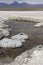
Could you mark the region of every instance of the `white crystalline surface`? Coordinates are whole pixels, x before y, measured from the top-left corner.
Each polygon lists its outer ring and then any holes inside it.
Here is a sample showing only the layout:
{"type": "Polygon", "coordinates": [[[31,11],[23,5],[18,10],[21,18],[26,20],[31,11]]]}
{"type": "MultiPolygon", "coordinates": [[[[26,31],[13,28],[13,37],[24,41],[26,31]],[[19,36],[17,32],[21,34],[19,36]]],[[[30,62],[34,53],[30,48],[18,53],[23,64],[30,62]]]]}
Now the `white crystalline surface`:
{"type": "Polygon", "coordinates": [[[43,26],[43,22],[38,22],[40,23],[37,23],[33,26],[35,27],[39,27],[43,26]]]}
{"type": "MultiPolygon", "coordinates": [[[[15,39],[3,38],[5,39],[0,40],[0,47],[2,47],[7,48],[5,47],[9,48],[13,48],[22,46],[23,42],[25,42],[25,39],[28,39],[28,35],[27,35],[23,33],[23,35],[20,35],[20,33],[16,35],[15,34],[15,39]]],[[[6,29],[3,33],[4,35],[4,33],[7,34],[7,30],[6,29]]]]}
{"type": "Polygon", "coordinates": [[[1,32],[0,37],[1,35],[0,39],[4,36],[8,36],[10,32],[9,31],[8,26],[10,25],[6,25],[4,22],[6,21],[0,19],[0,32],[1,30],[0,34],[1,32]]]}
{"type": "Polygon", "coordinates": [[[4,64],[7,65],[43,65],[43,46],[39,46],[37,47],[30,50],[31,51],[28,50],[23,53],[19,56],[17,56],[15,60],[8,64],[4,64]],[[30,57],[29,58],[29,56],[30,56],[30,57]]]}
{"type": "Polygon", "coordinates": [[[28,35],[27,35],[24,33],[20,33],[18,34],[13,36],[10,38],[15,40],[16,39],[22,41],[20,42],[24,42],[26,41],[24,40],[29,38],[28,35]]]}
{"type": "Polygon", "coordinates": [[[9,18],[21,17],[23,18],[27,17],[25,18],[29,18],[29,17],[33,19],[42,19],[43,21],[43,11],[0,11],[0,18],[6,20],[9,18]]]}
{"type": "Polygon", "coordinates": [[[4,36],[8,36],[10,32],[6,29],[3,29],[2,32],[4,35],[4,36]]]}
{"type": "Polygon", "coordinates": [[[7,27],[9,26],[1,23],[0,26],[0,28],[7,27]]]}
{"type": "Polygon", "coordinates": [[[4,36],[8,36],[10,32],[9,31],[8,29],[4,29],[0,28],[0,30],[4,36]]]}
{"type": "Polygon", "coordinates": [[[0,47],[2,47],[7,48],[5,47],[10,48],[11,46],[11,48],[15,47],[13,48],[21,46],[23,44],[19,41],[17,40],[7,39],[9,38],[5,38],[1,40],[0,43],[0,47]]]}

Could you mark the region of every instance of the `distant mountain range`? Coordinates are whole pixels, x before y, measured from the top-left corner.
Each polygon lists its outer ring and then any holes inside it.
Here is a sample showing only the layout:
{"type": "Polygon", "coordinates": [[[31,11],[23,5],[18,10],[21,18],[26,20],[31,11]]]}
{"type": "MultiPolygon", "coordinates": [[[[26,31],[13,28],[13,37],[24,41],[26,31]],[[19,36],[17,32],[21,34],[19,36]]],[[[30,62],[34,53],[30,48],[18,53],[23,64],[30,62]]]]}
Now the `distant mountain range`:
{"type": "Polygon", "coordinates": [[[24,3],[19,3],[15,1],[15,2],[12,3],[12,4],[0,3],[0,8],[9,8],[7,7],[16,8],[25,8],[36,7],[43,7],[43,4],[37,4],[33,5],[23,2],[24,3]]]}

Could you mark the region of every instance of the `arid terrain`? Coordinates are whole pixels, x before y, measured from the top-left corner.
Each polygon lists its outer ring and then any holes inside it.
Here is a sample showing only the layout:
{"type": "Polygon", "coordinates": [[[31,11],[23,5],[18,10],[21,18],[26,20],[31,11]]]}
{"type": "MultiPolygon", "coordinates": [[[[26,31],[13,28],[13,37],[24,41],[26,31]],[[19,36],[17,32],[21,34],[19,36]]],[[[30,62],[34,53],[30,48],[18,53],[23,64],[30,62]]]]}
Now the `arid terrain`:
{"type": "Polygon", "coordinates": [[[38,10],[43,11],[43,8],[39,8],[35,7],[37,8],[0,8],[0,11],[40,11],[38,10]]]}

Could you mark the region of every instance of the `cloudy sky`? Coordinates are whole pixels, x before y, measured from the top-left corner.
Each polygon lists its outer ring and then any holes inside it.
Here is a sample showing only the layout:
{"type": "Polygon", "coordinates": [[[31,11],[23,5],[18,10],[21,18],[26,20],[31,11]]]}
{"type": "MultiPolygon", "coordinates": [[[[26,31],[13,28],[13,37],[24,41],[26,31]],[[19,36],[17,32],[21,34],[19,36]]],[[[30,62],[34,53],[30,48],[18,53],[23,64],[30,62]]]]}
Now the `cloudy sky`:
{"type": "Polygon", "coordinates": [[[26,2],[30,4],[43,4],[43,0],[0,0],[0,2],[10,3],[14,3],[12,2],[17,1],[21,3],[22,2],[26,2]]]}

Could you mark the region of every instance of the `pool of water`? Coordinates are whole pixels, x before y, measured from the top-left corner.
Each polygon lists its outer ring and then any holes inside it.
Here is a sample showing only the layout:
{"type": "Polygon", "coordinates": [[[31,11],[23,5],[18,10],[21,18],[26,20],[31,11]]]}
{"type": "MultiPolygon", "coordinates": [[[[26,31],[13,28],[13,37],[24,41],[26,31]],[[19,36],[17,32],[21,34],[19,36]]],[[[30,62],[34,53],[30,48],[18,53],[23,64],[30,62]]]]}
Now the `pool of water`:
{"type": "Polygon", "coordinates": [[[41,44],[42,46],[43,44],[43,27],[37,28],[36,29],[33,25],[36,23],[32,22],[28,22],[24,21],[26,22],[22,21],[23,22],[19,21],[21,22],[9,20],[6,24],[10,25],[9,26],[10,29],[11,27],[11,32],[9,36],[8,35],[9,39],[11,36],[19,33],[22,32],[26,33],[29,37],[28,41],[27,39],[26,41],[21,47],[17,48],[9,48],[11,49],[7,48],[9,49],[5,48],[7,49],[0,48],[0,52],[1,50],[2,52],[0,55],[0,62],[7,63],[11,62],[12,60],[13,62],[13,58],[14,59],[19,55],[29,49],[31,49],[36,46],[41,44]]]}

